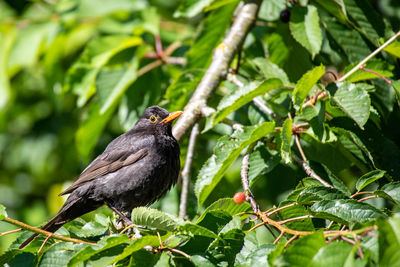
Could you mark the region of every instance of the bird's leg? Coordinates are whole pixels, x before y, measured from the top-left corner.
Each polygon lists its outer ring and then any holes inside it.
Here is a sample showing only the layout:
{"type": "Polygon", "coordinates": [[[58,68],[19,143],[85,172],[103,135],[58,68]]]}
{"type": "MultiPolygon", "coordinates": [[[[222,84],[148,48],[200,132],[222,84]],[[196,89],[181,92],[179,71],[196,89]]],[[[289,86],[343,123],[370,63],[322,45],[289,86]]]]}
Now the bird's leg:
{"type": "MultiPolygon", "coordinates": [[[[133,222],[126,216],[116,208],[108,202],[106,202],[107,206],[109,206],[111,210],[112,210],[119,215],[119,216],[125,223],[128,227],[133,225],[133,222]]],[[[129,236],[131,235],[131,231],[133,228],[134,233],[134,237],[137,238],[143,237],[142,236],[140,232],[137,228],[133,227],[130,227],[127,231],[127,235],[129,236]]],[[[131,216],[131,212],[128,212],[128,216],[130,217],[131,216]]]]}

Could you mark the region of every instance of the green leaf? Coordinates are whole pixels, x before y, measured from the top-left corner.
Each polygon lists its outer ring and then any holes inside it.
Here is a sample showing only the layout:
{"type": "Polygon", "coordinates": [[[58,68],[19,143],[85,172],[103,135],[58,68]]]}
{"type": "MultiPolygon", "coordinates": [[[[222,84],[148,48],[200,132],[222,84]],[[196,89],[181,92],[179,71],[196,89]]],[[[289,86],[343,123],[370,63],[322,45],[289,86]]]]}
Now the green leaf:
{"type": "Polygon", "coordinates": [[[294,105],[296,109],[301,109],[304,101],[307,96],[309,92],[312,88],[324,74],[325,72],[325,67],[321,65],[321,66],[316,67],[312,70],[305,73],[297,83],[294,91],[293,92],[292,100],[294,105]]]}
{"type": "Polygon", "coordinates": [[[4,253],[0,255],[0,266],[8,266],[5,264],[9,264],[11,261],[13,259],[18,255],[24,252],[23,250],[14,248],[15,249],[10,249],[5,252],[4,253]]]}
{"type": "Polygon", "coordinates": [[[177,218],[171,217],[173,216],[155,209],[144,207],[139,207],[132,210],[132,214],[131,219],[134,224],[147,226],[162,230],[169,231],[175,231],[180,224],[181,224],[177,218]]]}
{"type": "Polygon", "coordinates": [[[344,199],[348,197],[339,190],[334,188],[330,188],[322,186],[314,186],[312,187],[307,187],[303,190],[302,190],[297,199],[298,204],[311,204],[316,201],[327,200],[344,199]]]}
{"type": "Polygon", "coordinates": [[[316,233],[302,237],[295,241],[290,245],[288,247],[284,253],[274,261],[275,265],[282,266],[301,267],[308,266],[312,263],[312,259],[325,244],[325,239],[322,232],[316,232],[316,233]]]}
{"type": "Polygon", "coordinates": [[[4,207],[1,203],[0,206],[0,221],[1,221],[8,217],[5,206],[4,207]]]}
{"type": "Polygon", "coordinates": [[[99,137],[114,111],[117,106],[117,104],[109,108],[106,113],[102,114],[100,113],[101,105],[96,101],[92,101],[94,102],[90,103],[88,116],[81,124],[75,134],[76,148],[77,146],[78,151],[84,158],[88,158],[91,151],[96,144],[99,137]]]}
{"type": "Polygon", "coordinates": [[[386,171],[380,170],[374,170],[370,172],[369,172],[358,179],[356,185],[357,191],[360,191],[368,185],[373,182],[385,176],[386,171]]]}
{"type": "Polygon", "coordinates": [[[287,118],[284,122],[280,133],[281,143],[280,151],[282,159],[284,160],[286,164],[287,164],[291,162],[291,146],[292,126],[292,119],[287,118]]]}
{"type": "MultiPolygon", "coordinates": [[[[99,73],[96,79],[96,85],[100,98],[100,102],[102,106],[100,113],[103,114],[107,112],[110,108],[118,102],[123,94],[130,85],[136,80],[137,76],[137,72],[142,52],[141,54],[138,50],[136,54],[132,59],[127,68],[120,68],[116,70],[110,70],[102,69],[99,73]]],[[[137,43],[140,44],[140,42],[137,43]]]]}
{"type": "Polygon", "coordinates": [[[387,217],[384,213],[371,205],[363,202],[359,202],[353,199],[349,199],[345,200],[343,199],[341,200],[325,200],[316,203],[311,206],[310,210],[315,217],[323,218],[338,222],[347,225],[351,222],[355,222],[362,223],[369,221],[374,220],[378,217],[387,217]]]}
{"type": "Polygon", "coordinates": [[[335,16],[338,21],[343,24],[346,24],[348,19],[344,5],[342,1],[328,0],[313,0],[316,2],[320,5],[327,11],[332,15],[335,16]]]}
{"type": "Polygon", "coordinates": [[[209,206],[206,209],[202,214],[197,220],[199,222],[203,219],[208,212],[213,211],[223,211],[231,215],[231,216],[235,216],[237,214],[242,212],[246,212],[251,210],[251,205],[247,202],[245,202],[241,204],[236,204],[233,200],[233,198],[223,198],[214,202],[209,206]]]}
{"type": "Polygon", "coordinates": [[[56,23],[52,21],[48,21],[44,23],[34,23],[30,24],[25,27],[21,28],[15,41],[10,52],[8,60],[8,70],[13,76],[21,67],[34,67],[38,60],[40,55],[40,49],[42,44],[46,39],[47,35],[57,27],[56,23]]]}
{"type": "MultiPolygon", "coordinates": [[[[218,9],[211,11],[203,21],[202,30],[186,55],[188,61],[187,68],[190,69],[205,69],[210,64],[213,54],[211,51],[220,49],[224,49],[224,45],[217,45],[222,41],[226,31],[231,25],[232,21],[232,17],[238,3],[236,2],[218,9]]],[[[224,44],[229,45],[231,44],[224,44]]]]}
{"type": "Polygon", "coordinates": [[[107,236],[100,240],[96,246],[88,246],[81,250],[72,257],[69,261],[67,266],[70,267],[76,266],[88,260],[93,256],[102,252],[120,245],[129,241],[129,240],[128,236],[124,235],[120,235],[118,236],[107,236]]]}
{"type": "Polygon", "coordinates": [[[391,218],[387,221],[382,219],[378,220],[378,225],[379,233],[378,237],[379,245],[379,266],[388,266],[386,267],[395,266],[400,266],[400,217],[397,213],[393,218],[391,218]]]}
{"type": "Polygon", "coordinates": [[[83,244],[75,244],[67,242],[59,242],[61,243],[56,243],[51,246],[50,248],[45,251],[43,255],[40,259],[38,266],[54,266],[54,267],[58,266],[62,267],[67,266],[68,263],[73,256],[80,250],[88,246],[89,245],[83,244]]]}
{"type": "Polygon", "coordinates": [[[202,0],[198,1],[182,0],[178,8],[175,12],[173,16],[177,18],[184,17],[190,18],[195,16],[202,12],[204,8],[211,4],[214,0],[202,0]]]}
{"type": "Polygon", "coordinates": [[[355,247],[348,243],[342,242],[332,242],[327,245],[321,248],[318,253],[314,255],[311,262],[308,266],[313,267],[322,267],[322,266],[326,267],[347,266],[354,266],[355,247]]]}
{"type": "Polygon", "coordinates": [[[217,110],[207,121],[204,131],[206,131],[210,129],[216,124],[222,120],[228,115],[234,111],[238,109],[249,102],[254,98],[258,96],[266,93],[281,86],[283,84],[279,79],[273,78],[264,81],[260,83],[256,82],[252,82],[247,85],[237,89],[233,93],[226,96],[221,100],[217,108],[217,110]]]}
{"type": "Polygon", "coordinates": [[[182,110],[188,102],[192,93],[194,92],[196,88],[204,74],[204,70],[191,69],[184,72],[179,76],[177,80],[168,87],[164,96],[164,98],[169,101],[165,106],[166,109],[171,111],[178,110],[182,110]]]}
{"type": "Polygon", "coordinates": [[[126,258],[130,256],[135,252],[141,249],[146,246],[156,246],[160,245],[160,241],[158,237],[156,236],[144,236],[135,240],[130,244],[126,247],[124,248],[123,252],[113,259],[113,260],[108,264],[111,265],[126,258]]]}
{"type": "Polygon", "coordinates": [[[386,199],[393,201],[399,205],[400,205],[400,182],[392,182],[394,183],[389,183],[384,185],[383,187],[376,191],[375,192],[377,195],[386,199]]]}
{"type": "Polygon", "coordinates": [[[319,53],[322,43],[322,33],[319,24],[319,17],[318,12],[316,7],[311,5],[307,5],[307,8],[298,6],[295,6],[291,9],[291,13],[289,26],[292,36],[314,56],[319,53]]]}
{"type": "Polygon", "coordinates": [[[252,143],[270,133],[273,133],[275,125],[273,122],[266,122],[258,126],[244,127],[244,133],[237,131],[232,135],[220,138],[215,148],[214,153],[203,166],[200,171],[195,186],[195,191],[199,205],[202,205],[207,198],[221,179],[229,167],[240,154],[243,149],[252,143]]]}
{"type": "Polygon", "coordinates": [[[359,32],[349,28],[337,22],[331,15],[327,14],[321,16],[321,20],[322,20],[325,28],[328,33],[328,39],[332,47],[337,46],[336,43],[342,48],[344,52],[347,56],[350,63],[359,62],[370,54],[371,50],[368,45],[359,32]]]}
{"type": "Polygon", "coordinates": [[[365,123],[366,123],[369,117],[370,107],[370,99],[367,92],[360,87],[356,84],[337,82],[338,88],[333,98],[340,108],[343,111],[351,118],[355,121],[362,130],[365,123]]]}
{"type": "Polygon", "coordinates": [[[393,81],[392,82],[392,86],[395,92],[396,92],[397,100],[398,105],[400,106],[400,80],[395,80],[393,81]]]}
{"type": "Polygon", "coordinates": [[[2,111],[9,103],[12,97],[12,92],[8,75],[7,70],[7,66],[8,58],[14,42],[16,35],[16,33],[14,29],[10,27],[6,32],[0,31],[0,96],[1,94],[0,101],[0,111],[2,111]]]}
{"type": "Polygon", "coordinates": [[[195,236],[201,236],[216,239],[220,237],[212,231],[202,226],[188,222],[183,225],[179,226],[177,230],[181,233],[186,235],[195,236]]]}
{"type": "Polygon", "coordinates": [[[283,70],[277,65],[269,61],[268,61],[264,58],[259,57],[250,61],[250,63],[254,63],[256,67],[260,70],[265,79],[276,78],[280,79],[284,85],[290,85],[289,79],[288,79],[287,75],[284,70],[283,70]]]}
{"type": "Polygon", "coordinates": [[[108,63],[114,56],[121,52],[130,48],[138,46],[142,43],[142,39],[137,37],[131,37],[120,35],[111,35],[109,36],[101,37],[94,40],[89,43],[80,57],[68,71],[64,87],[64,91],[73,90],[73,92],[79,95],[77,105],[81,108],[96,91],[96,86],[95,84],[97,76],[102,67],[108,63]]]}
{"type": "Polygon", "coordinates": [[[358,27],[360,32],[368,39],[377,47],[379,46],[379,39],[384,36],[385,26],[381,16],[377,14],[374,7],[368,2],[361,1],[357,0],[343,0],[347,13],[353,20],[358,27]]]}
{"type": "Polygon", "coordinates": [[[261,142],[261,144],[256,146],[252,153],[250,154],[249,163],[249,172],[248,172],[250,187],[252,187],[254,183],[256,183],[259,177],[273,170],[279,163],[281,159],[278,152],[271,150],[267,149],[265,144],[261,142]]]}
{"type": "Polygon", "coordinates": [[[287,8],[286,5],[286,0],[276,0],[274,1],[263,1],[260,7],[258,17],[265,20],[269,21],[273,21],[279,19],[280,15],[281,12],[287,8]]]}
{"type": "Polygon", "coordinates": [[[391,43],[387,46],[384,48],[384,52],[385,51],[399,58],[400,58],[400,42],[393,42],[391,43]]]}

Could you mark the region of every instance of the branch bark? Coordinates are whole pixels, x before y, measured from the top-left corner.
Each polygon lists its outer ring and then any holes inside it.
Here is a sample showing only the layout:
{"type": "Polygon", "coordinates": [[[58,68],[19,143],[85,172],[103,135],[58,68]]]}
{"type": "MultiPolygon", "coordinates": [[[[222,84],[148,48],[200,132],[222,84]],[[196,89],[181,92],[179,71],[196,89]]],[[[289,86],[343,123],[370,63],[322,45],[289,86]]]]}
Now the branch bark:
{"type": "Polygon", "coordinates": [[[197,137],[199,133],[199,125],[197,122],[192,129],[191,134],[189,140],[188,149],[185,164],[181,174],[182,178],[182,188],[180,201],[179,212],[179,216],[185,218],[187,215],[187,200],[189,191],[190,179],[190,171],[192,163],[195,146],[197,137]]]}
{"type": "Polygon", "coordinates": [[[201,115],[202,108],[206,106],[208,98],[211,96],[222,80],[226,77],[231,63],[236,53],[242,45],[248,33],[255,22],[262,0],[250,0],[245,3],[238,13],[232,26],[229,32],[220,45],[215,49],[212,62],[203,77],[186,107],[185,111],[176,123],[173,129],[173,134],[178,141],[185,133],[197,120],[201,115]]]}

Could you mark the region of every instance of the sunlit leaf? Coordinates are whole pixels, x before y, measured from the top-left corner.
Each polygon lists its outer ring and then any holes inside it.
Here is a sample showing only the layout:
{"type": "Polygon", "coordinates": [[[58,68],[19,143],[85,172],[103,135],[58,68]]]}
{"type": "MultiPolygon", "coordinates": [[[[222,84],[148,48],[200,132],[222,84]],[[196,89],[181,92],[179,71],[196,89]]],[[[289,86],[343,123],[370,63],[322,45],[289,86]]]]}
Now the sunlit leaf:
{"type": "Polygon", "coordinates": [[[292,100],[294,105],[296,109],[301,109],[303,103],[309,92],[312,88],[324,74],[325,72],[325,67],[321,65],[321,66],[316,67],[312,70],[305,73],[297,83],[294,91],[293,92],[292,100]]]}
{"type": "Polygon", "coordinates": [[[394,183],[389,183],[384,185],[383,187],[376,191],[374,192],[379,196],[388,199],[395,202],[400,205],[400,182],[392,182],[394,183]]]}
{"type": "Polygon", "coordinates": [[[140,207],[133,209],[131,219],[134,224],[152,227],[158,229],[168,231],[175,231],[180,224],[179,221],[175,218],[168,214],[155,209],[144,207],[140,207]]]}
{"type": "Polygon", "coordinates": [[[316,203],[312,205],[310,209],[314,216],[331,220],[344,224],[349,224],[350,222],[354,222],[363,223],[369,221],[374,220],[379,217],[386,217],[386,215],[381,211],[369,204],[352,199],[343,199],[339,200],[324,200],[316,203]]]}
{"type": "Polygon", "coordinates": [[[292,243],[281,256],[276,259],[274,263],[280,266],[294,266],[298,267],[303,266],[308,266],[312,263],[312,259],[325,244],[325,239],[322,232],[316,232],[316,233],[302,237],[292,243]]]}
{"type": "Polygon", "coordinates": [[[74,255],[73,256],[69,261],[67,266],[70,267],[76,266],[88,260],[93,256],[102,252],[120,245],[129,241],[129,238],[125,235],[121,235],[119,236],[107,236],[102,239],[96,246],[88,246],[84,248],[74,255]]]}
{"type": "Polygon", "coordinates": [[[160,244],[160,239],[156,236],[144,236],[140,238],[135,240],[129,244],[129,245],[124,248],[123,252],[113,259],[109,264],[112,264],[124,259],[125,258],[130,256],[135,252],[141,249],[146,246],[156,246],[160,244]]]}
{"type": "Polygon", "coordinates": [[[6,209],[1,203],[0,206],[0,221],[1,221],[8,217],[6,210],[6,209]]]}
{"type": "Polygon", "coordinates": [[[202,205],[207,198],[221,179],[228,168],[239,155],[244,148],[266,135],[274,132],[274,122],[266,122],[258,126],[244,127],[244,132],[237,131],[231,136],[225,136],[219,139],[214,151],[214,155],[211,156],[200,171],[196,182],[195,189],[199,204],[202,205]]]}
{"type": "Polygon", "coordinates": [[[379,266],[395,266],[400,265],[400,216],[397,214],[392,218],[387,221],[382,219],[378,220],[379,238],[378,236],[379,246],[379,266]]]}
{"type": "Polygon", "coordinates": [[[319,24],[319,17],[318,12],[316,7],[311,5],[307,5],[307,8],[298,6],[294,6],[291,10],[290,22],[289,25],[291,33],[296,40],[310,52],[313,56],[319,53],[322,43],[322,35],[321,30],[319,24]]]}
{"type": "Polygon", "coordinates": [[[386,172],[382,170],[374,170],[372,171],[367,173],[357,180],[356,187],[358,191],[360,191],[368,185],[373,182],[383,177],[386,172]]]}
{"type": "Polygon", "coordinates": [[[252,82],[245,86],[236,89],[233,93],[228,95],[221,100],[217,108],[217,111],[209,118],[208,118],[206,126],[204,130],[205,131],[212,128],[216,124],[222,120],[228,115],[234,111],[238,109],[249,102],[257,96],[262,95],[268,92],[281,86],[282,82],[278,79],[274,78],[271,78],[260,83],[256,82],[252,82]]]}
{"type": "Polygon", "coordinates": [[[281,145],[280,150],[282,159],[287,163],[291,162],[291,147],[292,127],[292,119],[287,118],[289,119],[286,119],[282,126],[282,127],[280,134],[281,140],[281,145]]]}
{"type": "Polygon", "coordinates": [[[356,122],[362,130],[365,123],[366,123],[369,117],[370,107],[370,99],[367,92],[355,84],[338,82],[337,84],[338,88],[333,98],[334,100],[345,113],[356,122]]]}

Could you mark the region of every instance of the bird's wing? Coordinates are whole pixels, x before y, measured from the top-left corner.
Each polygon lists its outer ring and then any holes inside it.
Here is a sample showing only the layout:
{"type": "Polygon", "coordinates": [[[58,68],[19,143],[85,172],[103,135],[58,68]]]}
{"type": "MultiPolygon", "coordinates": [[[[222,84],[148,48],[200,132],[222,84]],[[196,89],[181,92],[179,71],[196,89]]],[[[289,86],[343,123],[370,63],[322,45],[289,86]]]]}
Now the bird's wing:
{"type": "Polygon", "coordinates": [[[77,188],[86,183],[101,176],[114,172],[123,167],[132,164],[146,156],[148,152],[148,148],[144,148],[139,150],[134,153],[129,153],[126,151],[116,150],[106,151],[95,159],[81,174],[75,182],[59,195],[59,196],[71,193],[73,191],[77,188]]]}

